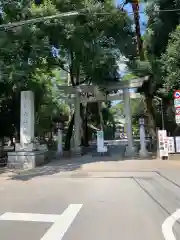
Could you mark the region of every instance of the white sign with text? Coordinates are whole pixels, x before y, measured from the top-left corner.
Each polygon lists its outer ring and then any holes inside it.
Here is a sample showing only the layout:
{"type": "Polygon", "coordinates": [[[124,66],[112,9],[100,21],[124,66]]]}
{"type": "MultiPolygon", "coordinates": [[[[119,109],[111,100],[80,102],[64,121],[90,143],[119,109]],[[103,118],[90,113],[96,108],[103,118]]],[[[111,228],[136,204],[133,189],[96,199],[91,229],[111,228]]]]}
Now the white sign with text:
{"type": "Polygon", "coordinates": [[[166,130],[158,130],[158,134],[159,148],[160,157],[167,157],[168,155],[168,139],[166,130]]]}
{"type": "Polygon", "coordinates": [[[175,148],[174,137],[168,137],[168,152],[171,153],[175,153],[175,148]]]}
{"type": "Polygon", "coordinates": [[[176,136],[175,138],[176,144],[176,152],[180,152],[180,136],[176,136]]]}
{"type": "Polygon", "coordinates": [[[97,152],[104,152],[104,132],[102,131],[97,131],[97,152]]]}

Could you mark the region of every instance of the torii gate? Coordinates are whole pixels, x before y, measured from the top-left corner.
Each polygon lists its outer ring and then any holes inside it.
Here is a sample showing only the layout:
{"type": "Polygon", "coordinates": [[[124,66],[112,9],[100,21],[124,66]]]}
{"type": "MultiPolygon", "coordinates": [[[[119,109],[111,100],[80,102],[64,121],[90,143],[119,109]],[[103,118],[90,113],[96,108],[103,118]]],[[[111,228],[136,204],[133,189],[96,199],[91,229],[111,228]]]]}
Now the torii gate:
{"type": "MultiPolygon", "coordinates": [[[[79,154],[81,150],[80,149],[81,136],[80,133],[81,124],[80,117],[80,103],[94,102],[101,101],[99,102],[118,100],[124,100],[124,110],[127,129],[128,147],[127,145],[126,152],[126,156],[130,156],[128,157],[134,156],[135,152],[133,140],[132,127],[132,117],[130,103],[130,98],[136,98],[140,97],[140,94],[136,93],[132,94],[130,93],[129,89],[141,87],[143,83],[143,82],[148,80],[148,77],[144,77],[142,78],[134,79],[130,80],[122,81],[104,86],[104,85],[99,87],[94,85],[89,85],[67,86],[58,86],[59,90],[63,91],[64,93],[73,94],[75,95],[75,97],[68,100],[69,101],[74,102],[75,110],[74,127],[75,125],[74,138],[74,149],[75,153],[79,154]],[[116,94],[112,95],[107,95],[103,94],[103,92],[99,90],[101,87],[107,91],[122,90],[116,94]],[[94,97],[85,97],[80,94],[82,93],[90,93],[94,95],[94,97]]],[[[145,152],[142,154],[146,155],[146,150],[143,150],[145,152]]],[[[143,148],[144,149],[144,145],[143,148]]]]}

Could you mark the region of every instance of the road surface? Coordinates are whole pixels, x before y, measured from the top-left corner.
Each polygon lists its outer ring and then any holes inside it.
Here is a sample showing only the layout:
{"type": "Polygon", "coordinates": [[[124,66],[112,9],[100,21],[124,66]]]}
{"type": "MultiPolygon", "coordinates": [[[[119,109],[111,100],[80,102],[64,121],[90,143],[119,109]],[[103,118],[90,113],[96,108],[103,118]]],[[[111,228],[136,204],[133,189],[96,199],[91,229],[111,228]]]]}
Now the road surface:
{"type": "MultiPolygon", "coordinates": [[[[82,174],[69,177],[61,177],[57,174],[33,178],[27,181],[22,178],[0,182],[0,240],[12,240],[16,239],[21,240],[61,240],[112,240],[137,240],[141,239],[152,240],[162,240],[166,239],[162,231],[162,225],[166,218],[178,209],[180,209],[180,187],[164,177],[157,172],[127,172],[117,173],[113,172],[112,178],[105,174],[94,177],[87,177],[82,174]]],[[[173,228],[173,234],[176,240],[180,239],[180,224],[176,222],[173,228]]]]}

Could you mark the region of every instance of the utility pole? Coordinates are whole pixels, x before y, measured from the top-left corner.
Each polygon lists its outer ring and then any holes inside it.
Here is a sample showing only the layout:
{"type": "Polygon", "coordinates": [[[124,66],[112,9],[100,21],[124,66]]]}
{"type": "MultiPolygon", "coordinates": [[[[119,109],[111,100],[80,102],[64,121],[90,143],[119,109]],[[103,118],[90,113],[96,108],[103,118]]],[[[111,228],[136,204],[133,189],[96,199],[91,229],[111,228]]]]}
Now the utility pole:
{"type": "Polygon", "coordinates": [[[140,20],[139,11],[139,0],[132,0],[132,2],[131,3],[134,16],[135,28],[136,32],[137,46],[138,51],[140,58],[141,61],[144,61],[145,59],[144,55],[143,42],[141,35],[140,23],[139,18],[140,20]]]}

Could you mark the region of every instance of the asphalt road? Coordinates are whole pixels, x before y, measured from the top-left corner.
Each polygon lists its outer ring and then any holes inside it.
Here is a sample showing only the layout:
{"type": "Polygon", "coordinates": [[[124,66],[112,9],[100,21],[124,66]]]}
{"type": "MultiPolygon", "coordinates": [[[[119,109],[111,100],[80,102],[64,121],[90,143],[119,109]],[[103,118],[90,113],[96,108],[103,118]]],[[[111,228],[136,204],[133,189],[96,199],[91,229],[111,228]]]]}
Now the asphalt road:
{"type": "Polygon", "coordinates": [[[107,177],[88,178],[76,175],[76,177],[64,178],[54,175],[35,178],[28,181],[14,180],[8,180],[0,184],[0,239],[3,240],[58,240],[112,240],[137,240],[141,239],[152,240],[176,240],[180,239],[180,224],[176,222],[173,228],[174,239],[166,239],[162,231],[162,225],[166,218],[178,209],[180,209],[180,187],[154,172],[144,172],[142,173],[127,173],[124,175],[116,177],[116,173],[112,178],[107,177]]]}

